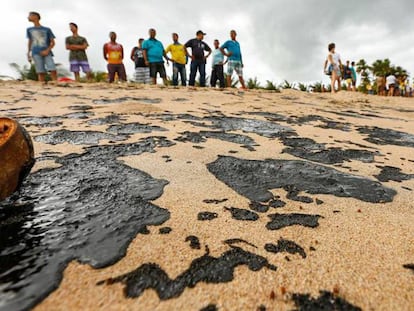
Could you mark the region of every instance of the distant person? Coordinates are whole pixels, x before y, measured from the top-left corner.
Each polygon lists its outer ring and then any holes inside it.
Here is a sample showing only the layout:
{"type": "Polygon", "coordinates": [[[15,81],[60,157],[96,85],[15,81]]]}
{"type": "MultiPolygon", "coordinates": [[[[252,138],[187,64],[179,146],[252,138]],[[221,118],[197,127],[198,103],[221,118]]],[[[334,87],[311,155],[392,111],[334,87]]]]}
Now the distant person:
{"type": "Polygon", "coordinates": [[[173,62],[173,85],[176,86],[178,85],[178,75],[180,75],[181,81],[181,86],[186,86],[186,81],[187,79],[186,74],[187,52],[185,46],[178,41],[179,37],[177,33],[172,34],[173,43],[168,46],[165,50],[166,54],[170,53],[172,57],[168,59],[173,62]]]}
{"type": "Polygon", "coordinates": [[[387,94],[386,79],[387,78],[383,76],[379,76],[376,78],[377,94],[380,96],[386,96],[387,94]]]}
{"type": "Polygon", "coordinates": [[[230,36],[231,40],[226,41],[220,48],[221,52],[228,57],[227,72],[227,87],[231,87],[231,78],[234,70],[237,73],[242,89],[246,89],[244,80],[243,75],[243,69],[244,65],[243,64],[241,51],[239,42],[236,39],[237,34],[235,30],[230,30],[230,36]]]}
{"type": "Polygon", "coordinates": [[[352,90],[352,72],[350,66],[350,62],[348,59],[343,67],[343,79],[345,80],[348,92],[352,90]]]}
{"type": "Polygon", "coordinates": [[[356,91],[357,75],[355,67],[355,63],[353,60],[351,63],[350,71],[351,69],[352,86],[352,91],[356,91]]]}
{"type": "Polygon", "coordinates": [[[70,66],[70,71],[74,73],[75,80],[79,82],[80,80],[80,68],[86,75],[88,80],[91,81],[91,71],[86,53],[86,49],[87,49],[89,45],[87,41],[84,37],[78,35],[78,26],[73,22],[68,24],[72,33],[72,36],[68,36],[65,41],[67,50],[70,50],[69,56],[70,66]]]}
{"type": "Polygon", "coordinates": [[[34,61],[36,73],[37,73],[39,82],[45,82],[46,75],[47,71],[50,71],[52,81],[57,81],[57,73],[55,63],[54,63],[52,50],[55,45],[55,37],[51,29],[40,24],[40,14],[36,12],[30,12],[28,18],[29,22],[31,22],[35,25],[33,27],[29,27],[26,32],[28,40],[28,54],[27,54],[29,62],[34,61]]]}
{"type": "Polygon", "coordinates": [[[123,46],[116,42],[117,36],[115,32],[112,31],[109,33],[110,41],[104,44],[103,50],[103,54],[105,59],[108,63],[107,67],[109,76],[109,83],[113,83],[115,79],[115,74],[118,74],[119,81],[127,81],[125,68],[123,63],[124,53],[123,46]]]}
{"type": "Polygon", "coordinates": [[[188,41],[185,45],[187,50],[187,54],[192,60],[190,66],[190,71],[189,86],[195,86],[195,80],[197,72],[198,71],[200,75],[200,87],[205,87],[206,74],[205,70],[206,60],[212,51],[208,44],[203,41],[205,33],[200,30],[196,32],[196,37],[188,41]],[[192,54],[188,53],[188,48],[191,48],[192,54]],[[207,54],[204,53],[207,52],[207,54]]]}
{"type": "Polygon", "coordinates": [[[397,80],[395,76],[391,72],[386,78],[386,89],[388,90],[387,95],[389,96],[393,96],[395,95],[395,91],[397,84],[397,80]]]}
{"type": "Polygon", "coordinates": [[[337,81],[338,87],[338,91],[340,91],[341,85],[341,68],[342,64],[341,62],[340,55],[339,54],[335,52],[335,44],[331,42],[328,46],[329,53],[325,62],[324,67],[324,72],[326,72],[331,78],[331,93],[335,93],[335,84],[337,81]]]}
{"type": "Polygon", "coordinates": [[[165,86],[168,84],[164,63],[163,56],[167,61],[168,64],[168,59],[165,53],[164,48],[162,43],[156,39],[156,30],[152,28],[149,31],[149,39],[145,40],[142,45],[144,58],[145,59],[145,63],[150,69],[150,76],[152,80],[152,84],[157,85],[157,72],[160,76],[163,80],[165,86]]]}
{"type": "Polygon", "coordinates": [[[132,49],[130,58],[134,62],[135,66],[135,70],[134,77],[135,82],[145,84],[149,84],[151,80],[150,79],[150,70],[148,66],[146,65],[145,60],[143,54],[142,44],[144,41],[143,37],[138,40],[138,46],[137,46],[132,49]]]}
{"type": "Polygon", "coordinates": [[[214,49],[212,53],[212,69],[210,83],[211,87],[216,87],[217,81],[218,79],[220,88],[224,88],[225,86],[223,65],[225,64],[224,60],[224,56],[219,47],[219,40],[215,39],[217,40],[214,40],[214,49]]]}

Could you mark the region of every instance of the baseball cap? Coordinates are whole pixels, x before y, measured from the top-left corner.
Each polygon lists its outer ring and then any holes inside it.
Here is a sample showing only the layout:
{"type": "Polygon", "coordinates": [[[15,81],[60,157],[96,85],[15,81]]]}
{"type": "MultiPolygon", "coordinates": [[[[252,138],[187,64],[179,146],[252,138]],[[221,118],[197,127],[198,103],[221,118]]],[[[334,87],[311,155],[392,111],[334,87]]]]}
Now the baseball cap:
{"type": "Polygon", "coordinates": [[[207,34],[202,31],[202,30],[198,30],[196,33],[196,35],[202,34],[205,35],[207,34]]]}

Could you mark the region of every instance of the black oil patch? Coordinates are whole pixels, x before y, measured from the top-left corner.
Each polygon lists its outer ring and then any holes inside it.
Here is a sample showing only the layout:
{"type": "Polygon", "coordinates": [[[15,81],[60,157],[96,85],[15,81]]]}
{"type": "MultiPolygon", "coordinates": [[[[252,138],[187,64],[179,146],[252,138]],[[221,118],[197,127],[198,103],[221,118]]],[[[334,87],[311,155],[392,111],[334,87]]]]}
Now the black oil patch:
{"type": "Polygon", "coordinates": [[[344,150],[336,147],[326,148],[324,144],[320,144],[309,138],[287,137],[281,137],[282,144],[289,146],[282,151],[297,157],[320,163],[329,164],[343,163],[344,161],[357,160],[367,163],[373,163],[376,153],[374,152],[366,150],[350,149],[344,150]]]}
{"type": "Polygon", "coordinates": [[[92,103],[96,105],[117,104],[128,102],[136,103],[136,102],[148,104],[158,104],[162,102],[163,101],[159,98],[153,98],[153,99],[146,97],[131,97],[125,96],[127,97],[122,97],[114,99],[103,99],[93,100],[92,103]]]}
{"type": "Polygon", "coordinates": [[[269,212],[268,211],[269,209],[269,205],[266,205],[260,202],[252,201],[254,202],[250,202],[249,205],[250,209],[251,209],[256,212],[263,213],[269,212]]]}
{"type": "Polygon", "coordinates": [[[78,111],[83,111],[92,110],[93,108],[93,106],[80,104],[78,105],[76,105],[68,106],[68,109],[78,111]]]}
{"type": "Polygon", "coordinates": [[[302,258],[306,258],[307,256],[305,250],[301,246],[297,244],[293,241],[287,240],[281,238],[277,243],[278,244],[267,243],[264,248],[267,252],[276,253],[280,253],[285,252],[289,253],[293,255],[295,254],[299,254],[302,258]]]}
{"type": "Polygon", "coordinates": [[[160,228],[159,231],[160,234],[165,235],[171,233],[172,229],[173,228],[167,227],[162,227],[164,228],[160,228]]]}
{"type": "Polygon", "coordinates": [[[413,274],[414,272],[414,264],[405,264],[404,263],[403,268],[407,269],[412,270],[413,274]]]}
{"type": "Polygon", "coordinates": [[[229,207],[225,207],[225,209],[231,212],[232,216],[232,218],[237,220],[244,221],[256,221],[259,219],[259,215],[256,213],[245,209],[241,209],[232,207],[228,208],[229,207]]]}
{"type": "Polygon", "coordinates": [[[209,304],[208,306],[204,307],[201,309],[199,310],[202,311],[218,311],[218,309],[216,305],[214,304],[209,304]]]}
{"type": "Polygon", "coordinates": [[[198,213],[197,219],[200,221],[207,221],[212,220],[218,217],[218,214],[214,212],[210,212],[206,211],[207,212],[202,212],[198,213]]]}
{"type": "Polygon", "coordinates": [[[407,133],[390,129],[386,129],[377,127],[361,127],[357,129],[361,134],[367,134],[369,138],[365,138],[365,140],[371,143],[379,145],[393,145],[409,147],[414,147],[414,135],[407,133]]]}
{"type": "Polygon", "coordinates": [[[248,245],[257,249],[258,247],[255,245],[245,240],[238,238],[236,238],[232,239],[228,239],[223,242],[231,247],[235,247],[234,244],[240,244],[240,243],[248,245]]]}
{"type": "Polygon", "coordinates": [[[238,193],[246,197],[251,201],[266,202],[274,198],[273,194],[268,190],[282,188],[292,185],[298,190],[311,194],[330,194],[339,197],[352,197],[363,201],[375,203],[391,202],[396,194],[395,190],[384,187],[381,183],[370,180],[363,177],[347,174],[328,167],[309,162],[296,160],[267,160],[263,161],[253,160],[248,160],[227,156],[220,156],[217,160],[207,165],[208,170],[217,178],[238,193]]]}
{"type": "Polygon", "coordinates": [[[208,127],[220,130],[226,132],[231,131],[235,131],[240,130],[246,133],[253,133],[269,138],[274,138],[282,136],[284,134],[289,133],[294,134],[294,130],[289,127],[280,125],[272,122],[260,120],[246,118],[242,118],[219,116],[215,116],[211,117],[206,117],[201,120],[212,122],[210,126],[202,122],[189,122],[195,126],[204,127],[208,127]]]}
{"type": "Polygon", "coordinates": [[[287,193],[286,198],[295,201],[309,204],[312,203],[313,203],[313,199],[309,197],[305,196],[299,196],[300,191],[296,186],[292,185],[288,185],[283,188],[287,191],[287,193]]]}
{"type": "Polygon", "coordinates": [[[218,204],[223,203],[229,200],[225,198],[223,199],[205,199],[204,198],[203,203],[210,204],[218,204]]]}
{"type": "Polygon", "coordinates": [[[119,123],[122,120],[120,116],[115,114],[113,114],[100,118],[94,119],[87,122],[90,125],[100,125],[115,124],[119,123]]]}
{"type": "Polygon", "coordinates": [[[286,206],[286,202],[283,201],[278,199],[273,200],[269,201],[269,206],[273,208],[284,208],[282,207],[286,206]]]}
{"type": "Polygon", "coordinates": [[[208,138],[218,139],[224,141],[233,143],[241,145],[245,147],[251,151],[255,151],[254,146],[258,146],[253,139],[245,135],[236,134],[228,133],[221,131],[209,131],[191,132],[187,131],[179,134],[183,135],[173,140],[182,142],[201,143],[206,142],[208,138]]]}
{"type": "Polygon", "coordinates": [[[0,300],[5,310],[19,310],[30,309],[57,288],[62,278],[62,274],[68,262],[75,260],[96,268],[102,268],[113,264],[123,257],[129,244],[137,234],[149,226],[162,224],[171,217],[169,211],[149,202],[161,196],[167,181],[153,178],[146,173],[130,167],[118,161],[117,157],[153,152],[156,147],[169,146],[173,143],[161,138],[148,138],[133,144],[87,147],[84,154],[71,154],[55,160],[62,167],[39,170],[27,177],[19,193],[0,203],[0,300]]]}
{"type": "Polygon", "coordinates": [[[146,124],[136,123],[129,123],[127,124],[121,124],[111,125],[107,130],[107,132],[113,133],[119,135],[128,135],[138,133],[150,133],[154,131],[167,131],[166,129],[158,126],[154,126],[146,124]]]}
{"type": "Polygon", "coordinates": [[[190,242],[190,247],[193,249],[201,249],[201,245],[199,240],[198,237],[197,237],[193,235],[189,236],[187,236],[185,240],[185,242],[190,242]]]}
{"type": "Polygon", "coordinates": [[[59,126],[63,124],[60,117],[20,117],[17,121],[26,127],[30,126],[45,127],[55,127],[59,126]]]}
{"type": "Polygon", "coordinates": [[[400,168],[390,166],[386,166],[382,167],[378,166],[376,167],[381,168],[381,172],[377,175],[374,175],[375,178],[382,182],[394,181],[399,182],[406,180],[414,179],[414,174],[408,174],[402,173],[400,168]]]}
{"type": "Polygon", "coordinates": [[[62,116],[63,118],[74,119],[89,119],[89,118],[94,116],[95,114],[93,112],[85,111],[79,111],[81,112],[77,112],[66,114],[62,116]]]}
{"type": "Polygon", "coordinates": [[[306,227],[315,228],[319,226],[319,219],[323,216],[317,215],[312,215],[295,213],[285,214],[281,214],[278,213],[274,214],[267,215],[271,220],[266,226],[267,229],[272,230],[278,230],[289,226],[300,225],[306,227]]]}
{"type": "Polygon", "coordinates": [[[266,258],[236,247],[225,252],[219,257],[210,256],[208,249],[202,257],[197,258],[191,263],[190,267],[175,279],[171,279],[168,275],[159,265],[154,263],[144,264],[135,270],[115,278],[107,279],[106,284],[122,283],[125,287],[124,293],[127,298],[136,298],[141,296],[145,290],[150,289],[155,290],[161,300],[171,299],[179,296],[184,292],[185,288],[194,288],[198,283],[203,282],[209,284],[228,283],[234,279],[234,271],[237,266],[246,266],[252,271],[258,271],[264,268],[274,271],[278,268],[270,264],[266,258]]]}
{"type": "Polygon", "coordinates": [[[37,136],[34,139],[35,141],[53,145],[59,144],[68,143],[76,145],[94,145],[98,144],[101,140],[120,141],[128,139],[124,136],[119,136],[111,134],[98,131],[70,131],[65,129],[61,129],[61,130],[50,132],[49,133],[37,136]]]}
{"type": "Polygon", "coordinates": [[[356,311],[362,311],[362,309],[358,307],[353,305],[342,298],[338,297],[332,293],[327,291],[320,291],[320,296],[316,298],[312,298],[310,294],[293,294],[292,299],[296,307],[295,311],[326,310],[356,311]]]}

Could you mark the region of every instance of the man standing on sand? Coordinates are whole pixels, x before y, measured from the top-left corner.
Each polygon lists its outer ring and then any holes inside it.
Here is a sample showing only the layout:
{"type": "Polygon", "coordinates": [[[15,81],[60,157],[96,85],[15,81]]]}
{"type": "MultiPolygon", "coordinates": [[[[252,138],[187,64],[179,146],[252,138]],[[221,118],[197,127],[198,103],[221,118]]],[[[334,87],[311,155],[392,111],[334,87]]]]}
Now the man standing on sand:
{"type": "Polygon", "coordinates": [[[187,53],[186,48],[182,44],[177,41],[179,37],[177,33],[172,34],[173,43],[168,46],[165,50],[166,54],[170,53],[172,57],[168,59],[173,62],[173,85],[176,86],[178,85],[178,74],[180,74],[181,82],[182,86],[186,86],[186,73],[187,53]]]}
{"type": "Polygon", "coordinates": [[[231,87],[231,78],[234,70],[237,73],[242,89],[246,89],[244,80],[243,75],[243,69],[244,65],[243,64],[241,51],[239,42],[236,39],[237,34],[235,30],[230,30],[230,36],[231,40],[226,41],[220,48],[221,52],[228,57],[227,74],[227,87],[231,87]]]}
{"type": "Polygon", "coordinates": [[[138,40],[138,46],[136,46],[132,49],[130,57],[133,62],[134,62],[135,66],[135,72],[134,79],[135,77],[135,82],[145,84],[149,84],[150,82],[150,72],[149,67],[145,64],[145,60],[143,54],[143,52],[142,45],[144,41],[143,37],[138,40]]]}
{"type": "Polygon", "coordinates": [[[69,56],[70,66],[70,71],[74,73],[75,79],[78,83],[80,80],[80,67],[86,75],[89,82],[91,79],[91,71],[89,65],[87,56],[85,51],[89,45],[87,41],[84,37],[78,35],[78,26],[73,22],[68,24],[72,33],[72,36],[68,36],[65,41],[67,50],[70,50],[69,56]]]}
{"type": "Polygon", "coordinates": [[[110,42],[104,44],[103,51],[103,55],[105,59],[108,63],[107,67],[109,76],[109,83],[114,82],[115,74],[116,72],[118,75],[119,81],[127,81],[125,68],[123,62],[124,55],[123,46],[116,42],[117,36],[115,32],[111,31],[109,34],[110,42]]]}
{"type": "Polygon", "coordinates": [[[200,77],[200,87],[205,87],[205,82],[206,74],[205,70],[206,60],[212,51],[210,47],[203,41],[204,35],[207,35],[202,31],[200,30],[196,32],[196,38],[189,40],[185,45],[186,49],[190,47],[192,51],[191,56],[187,50],[187,54],[192,60],[191,62],[189,83],[190,87],[195,85],[195,80],[197,71],[199,71],[200,77]],[[207,55],[205,55],[204,51],[208,51],[207,55]]]}
{"type": "Polygon", "coordinates": [[[167,61],[168,65],[168,59],[165,53],[164,48],[162,43],[156,39],[156,30],[152,28],[149,31],[149,39],[145,40],[142,45],[143,51],[143,55],[145,60],[145,64],[150,67],[150,76],[152,79],[152,84],[157,85],[157,72],[160,76],[163,80],[165,86],[168,84],[163,58],[164,57],[167,61]]]}
{"type": "Polygon", "coordinates": [[[28,52],[27,54],[29,62],[34,61],[35,65],[36,72],[38,76],[38,81],[45,82],[46,73],[49,69],[53,81],[57,81],[57,73],[55,63],[54,63],[52,50],[55,45],[55,37],[53,33],[50,28],[42,26],[40,23],[41,18],[39,13],[35,12],[29,12],[28,20],[34,24],[34,26],[27,28],[28,48],[28,52]]]}
{"type": "Polygon", "coordinates": [[[214,43],[214,50],[212,53],[212,69],[210,83],[211,87],[215,88],[216,86],[217,80],[219,80],[219,85],[222,90],[225,86],[224,75],[223,65],[228,61],[224,62],[224,56],[222,52],[220,51],[219,46],[219,40],[215,38],[214,43]]]}

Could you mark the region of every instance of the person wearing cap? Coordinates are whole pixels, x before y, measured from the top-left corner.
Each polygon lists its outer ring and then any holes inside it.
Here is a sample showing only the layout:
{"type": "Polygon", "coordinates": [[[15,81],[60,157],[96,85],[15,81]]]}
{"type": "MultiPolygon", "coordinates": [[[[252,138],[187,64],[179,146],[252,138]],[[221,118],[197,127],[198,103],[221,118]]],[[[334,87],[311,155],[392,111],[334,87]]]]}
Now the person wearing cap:
{"type": "Polygon", "coordinates": [[[180,73],[181,82],[182,86],[186,86],[186,72],[187,54],[186,49],[183,44],[178,42],[179,37],[177,33],[172,34],[173,43],[168,46],[165,50],[166,54],[170,53],[172,58],[167,58],[173,62],[173,85],[176,86],[178,85],[178,76],[180,73]]]}
{"type": "Polygon", "coordinates": [[[86,39],[78,34],[78,27],[75,23],[71,22],[69,26],[73,36],[68,36],[65,41],[66,49],[70,51],[69,56],[70,67],[70,71],[74,73],[75,79],[78,83],[80,80],[80,68],[86,75],[89,82],[91,79],[91,71],[86,53],[86,50],[89,45],[86,39]]]}
{"type": "Polygon", "coordinates": [[[149,39],[145,40],[142,45],[144,60],[145,58],[145,63],[150,69],[150,76],[152,79],[152,84],[157,84],[157,72],[163,80],[163,81],[166,86],[168,83],[164,64],[163,57],[167,60],[168,65],[168,59],[164,50],[164,46],[160,41],[156,39],[156,30],[150,27],[149,32],[149,39]]]}
{"type": "Polygon", "coordinates": [[[231,40],[227,40],[220,48],[221,52],[228,57],[227,74],[227,87],[231,87],[231,78],[234,70],[236,72],[239,78],[240,84],[241,82],[242,89],[246,89],[244,80],[243,75],[243,69],[244,65],[243,64],[241,51],[239,42],[236,39],[237,34],[235,30],[230,30],[230,36],[231,40]]]}
{"type": "Polygon", "coordinates": [[[198,70],[200,77],[200,87],[205,87],[206,74],[205,70],[206,60],[212,51],[208,44],[203,41],[205,33],[200,30],[196,32],[196,38],[190,40],[185,44],[186,50],[187,48],[187,53],[192,60],[190,66],[190,72],[189,85],[194,87],[195,83],[195,78],[198,70]],[[188,53],[188,48],[191,48],[191,53],[192,54],[188,53]],[[207,54],[204,53],[207,52],[207,54]]]}
{"type": "Polygon", "coordinates": [[[52,50],[55,45],[55,37],[51,29],[40,24],[40,14],[36,12],[29,12],[28,21],[33,23],[35,26],[27,28],[26,33],[28,40],[28,51],[27,55],[29,63],[30,62],[34,61],[36,72],[38,76],[38,81],[45,82],[47,69],[50,73],[52,81],[57,81],[57,75],[56,66],[54,62],[52,50]]]}

